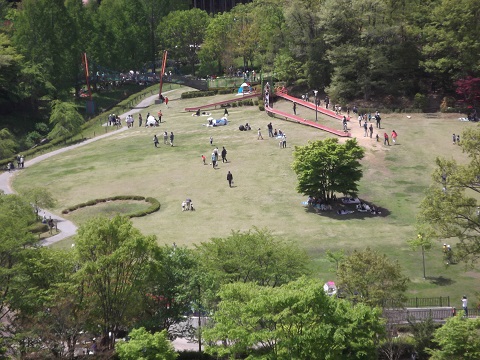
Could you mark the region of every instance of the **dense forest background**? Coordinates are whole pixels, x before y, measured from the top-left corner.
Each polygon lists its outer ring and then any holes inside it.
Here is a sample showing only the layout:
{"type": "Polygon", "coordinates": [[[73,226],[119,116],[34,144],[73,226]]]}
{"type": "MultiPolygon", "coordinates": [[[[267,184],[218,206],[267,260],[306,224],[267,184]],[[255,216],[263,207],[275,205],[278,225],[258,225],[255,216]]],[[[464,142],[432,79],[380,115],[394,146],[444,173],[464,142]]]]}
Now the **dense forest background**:
{"type": "Polygon", "coordinates": [[[0,158],[11,155],[16,147],[32,146],[32,138],[47,132],[52,100],[73,101],[78,95],[84,76],[82,53],[88,53],[91,73],[154,72],[163,50],[168,49],[176,71],[197,76],[228,74],[239,68],[248,68],[270,74],[294,87],[319,90],[329,94],[334,101],[380,102],[387,105],[417,100],[418,107],[428,107],[428,95],[434,93],[441,98],[454,95],[443,105],[454,106],[457,99],[474,108],[480,94],[480,62],[478,56],[480,52],[480,2],[472,0],[257,0],[245,5],[237,5],[232,11],[211,15],[199,9],[189,9],[190,2],[186,0],[104,0],[99,4],[93,1],[85,4],[80,0],[25,0],[13,3],[6,0],[0,0],[0,138],[4,144],[0,150],[0,158]],[[6,149],[7,141],[13,145],[6,149]]]}

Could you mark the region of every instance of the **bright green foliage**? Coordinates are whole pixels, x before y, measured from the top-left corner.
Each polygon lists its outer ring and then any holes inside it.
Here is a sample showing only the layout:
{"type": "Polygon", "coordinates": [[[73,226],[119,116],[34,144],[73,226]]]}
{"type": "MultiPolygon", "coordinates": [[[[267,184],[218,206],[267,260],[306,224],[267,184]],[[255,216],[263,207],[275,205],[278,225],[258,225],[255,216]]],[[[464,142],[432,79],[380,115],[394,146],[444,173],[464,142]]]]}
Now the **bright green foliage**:
{"type": "Polygon", "coordinates": [[[262,286],[278,286],[298,278],[305,273],[308,260],[307,254],[295,244],[286,242],[276,238],[267,230],[255,228],[246,232],[234,231],[228,238],[213,238],[209,241],[196,247],[199,253],[199,262],[214,279],[216,284],[222,284],[232,282],[254,282],[262,286]]]}
{"type": "Polygon", "coordinates": [[[339,289],[349,297],[361,302],[374,306],[381,306],[386,299],[396,299],[400,305],[405,298],[405,292],[407,288],[408,279],[402,273],[401,267],[397,261],[392,261],[385,255],[380,254],[369,248],[364,251],[355,251],[349,256],[340,262],[337,273],[338,281],[337,285],[339,289]]]}
{"type": "Polygon", "coordinates": [[[231,40],[234,35],[230,31],[233,25],[234,19],[233,15],[229,12],[217,14],[211,19],[205,31],[205,39],[199,51],[198,55],[201,62],[201,71],[206,75],[210,75],[214,73],[220,73],[234,65],[234,44],[231,40]]]}
{"type": "Polygon", "coordinates": [[[356,195],[358,188],[358,182],[361,178],[363,174],[359,160],[364,157],[364,150],[357,143],[355,139],[349,139],[343,144],[339,143],[338,138],[329,138],[322,141],[309,142],[306,146],[296,146],[294,153],[294,161],[292,165],[293,169],[297,175],[298,180],[297,191],[306,195],[330,201],[335,193],[340,193],[352,195],[356,195]]]}
{"type": "Polygon", "coordinates": [[[224,285],[219,294],[221,300],[213,317],[214,323],[212,328],[208,328],[203,331],[204,340],[215,343],[222,341],[225,345],[211,345],[206,352],[223,356],[227,355],[234,359],[236,354],[248,354],[250,359],[370,359],[374,357],[377,338],[384,330],[380,317],[380,311],[361,304],[354,306],[352,303],[327,296],[319,282],[303,278],[276,288],[262,287],[252,283],[239,283],[224,285]]]}
{"type": "Polygon", "coordinates": [[[22,251],[27,247],[35,244],[35,238],[28,230],[28,226],[32,224],[35,220],[35,216],[30,204],[18,195],[1,195],[0,198],[0,290],[0,320],[9,310],[6,301],[9,294],[12,279],[15,274],[16,270],[22,251]]]}
{"type": "Polygon", "coordinates": [[[83,287],[79,284],[75,284],[72,277],[75,268],[76,262],[72,252],[53,250],[49,248],[44,247],[36,249],[31,249],[24,251],[18,264],[9,298],[9,305],[16,315],[13,321],[17,335],[26,339],[23,351],[28,352],[37,352],[48,350],[44,357],[55,356],[69,356],[73,358],[75,345],[81,333],[85,328],[87,318],[85,309],[83,287]]]}
{"type": "Polygon", "coordinates": [[[427,350],[431,355],[431,360],[475,360],[480,358],[480,319],[468,319],[457,316],[447,320],[446,324],[435,331],[434,338],[434,342],[439,345],[439,349],[431,349],[427,350]]]}
{"type": "Polygon", "coordinates": [[[441,159],[436,160],[437,167],[432,176],[433,182],[421,204],[421,209],[418,219],[430,233],[432,238],[443,239],[456,237],[459,241],[455,250],[459,257],[472,265],[477,261],[480,254],[479,248],[480,240],[479,232],[480,228],[480,211],[478,202],[475,195],[480,192],[480,184],[478,174],[480,174],[480,127],[466,129],[462,135],[460,145],[465,153],[469,156],[470,162],[466,164],[460,164],[453,160],[441,159]]]}
{"type": "Polygon", "coordinates": [[[69,137],[74,135],[80,132],[81,128],[84,123],[84,119],[78,112],[75,107],[73,103],[62,102],[58,100],[53,101],[52,107],[52,111],[50,117],[50,124],[52,124],[53,128],[49,135],[50,138],[64,138],[65,140],[69,137]]]}
{"type": "MultiPolygon", "coordinates": [[[[78,255],[80,269],[77,274],[78,280],[85,283],[86,291],[91,309],[90,318],[94,324],[100,324],[103,335],[107,340],[109,331],[113,333],[120,325],[125,326],[132,323],[134,319],[132,315],[139,313],[143,298],[147,292],[145,284],[147,275],[155,246],[155,238],[142,235],[137,229],[133,227],[131,221],[125,217],[117,216],[112,219],[102,218],[95,218],[80,227],[77,235],[75,249],[78,255]]],[[[114,340],[112,336],[111,340],[112,344],[114,340]]]]}
{"type": "Polygon", "coordinates": [[[157,30],[161,43],[169,51],[170,56],[178,60],[183,61],[191,65],[193,75],[195,72],[195,65],[198,59],[197,53],[201,44],[203,43],[206,29],[210,20],[207,13],[199,9],[193,9],[185,11],[176,11],[172,12],[166,16],[157,30]]]}
{"type": "Polygon", "coordinates": [[[147,279],[148,293],[145,299],[146,303],[144,317],[140,322],[144,326],[150,331],[166,330],[171,331],[171,325],[180,322],[184,320],[184,316],[191,308],[191,304],[198,294],[198,289],[195,282],[198,272],[198,262],[193,251],[184,247],[180,247],[164,246],[156,250],[151,266],[151,270],[147,279]]]}
{"type": "Polygon", "coordinates": [[[49,208],[54,206],[56,202],[51,192],[47,189],[38,187],[34,187],[29,189],[25,191],[23,195],[25,199],[29,201],[34,207],[36,214],[38,215],[39,208],[49,208]]]}
{"type": "Polygon", "coordinates": [[[158,332],[151,334],[144,329],[146,328],[140,328],[138,329],[133,329],[129,334],[130,341],[126,342],[118,342],[115,347],[120,360],[175,360],[178,356],[168,338],[168,335],[166,331],[158,332]]]}
{"type": "Polygon", "coordinates": [[[17,147],[17,144],[13,136],[8,129],[5,128],[0,130],[0,159],[2,159],[10,157],[14,154],[17,147]]]}
{"type": "Polygon", "coordinates": [[[232,39],[235,45],[233,49],[235,56],[243,59],[243,66],[251,66],[258,48],[258,28],[256,25],[252,10],[254,6],[250,3],[245,5],[239,4],[232,9],[232,14],[234,17],[234,22],[231,30],[236,36],[232,39]]]}
{"type": "Polygon", "coordinates": [[[292,56],[287,53],[279,53],[275,58],[274,64],[276,76],[281,79],[287,82],[288,85],[291,85],[295,80],[299,78],[301,71],[301,63],[295,60],[292,56]]]}

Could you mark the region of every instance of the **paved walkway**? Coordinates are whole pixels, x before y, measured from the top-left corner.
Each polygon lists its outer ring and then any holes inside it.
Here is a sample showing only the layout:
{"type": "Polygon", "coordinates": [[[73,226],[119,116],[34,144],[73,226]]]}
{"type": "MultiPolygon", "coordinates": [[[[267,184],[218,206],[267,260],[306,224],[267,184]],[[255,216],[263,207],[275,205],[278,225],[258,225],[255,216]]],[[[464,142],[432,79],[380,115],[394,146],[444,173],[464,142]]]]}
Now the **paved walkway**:
{"type": "MultiPolygon", "coordinates": [[[[77,228],[72,222],[43,209],[40,209],[39,214],[44,215],[49,219],[50,215],[52,219],[56,220],[59,233],[43,240],[42,245],[47,246],[76,234],[77,228]]],[[[25,167],[31,166],[58,154],[60,154],[70,150],[78,148],[107,137],[127,130],[128,126],[122,126],[120,129],[92,138],[77,144],[66,147],[41,155],[30,160],[25,161],[25,167]]],[[[3,190],[7,194],[13,194],[14,192],[11,186],[12,179],[19,170],[18,169],[12,172],[5,172],[0,174],[0,190],[3,190]]],[[[149,107],[158,97],[158,93],[142,100],[136,107],[120,115],[123,119],[128,115],[138,113],[142,107],[149,107]]]]}

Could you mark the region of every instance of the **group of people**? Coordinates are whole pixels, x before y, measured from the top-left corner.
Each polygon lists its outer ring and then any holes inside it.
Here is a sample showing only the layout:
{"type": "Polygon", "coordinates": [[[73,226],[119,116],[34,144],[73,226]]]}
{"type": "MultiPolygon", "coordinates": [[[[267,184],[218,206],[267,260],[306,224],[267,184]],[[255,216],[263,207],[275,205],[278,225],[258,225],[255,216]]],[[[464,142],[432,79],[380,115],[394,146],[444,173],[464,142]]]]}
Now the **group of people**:
{"type": "MultiPolygon", "coordinates": [[[[214,169],[217,167],[218,161],[219,152],[218,147],[215,147],[211,155],[211,164],[214,169]]],[[[226,157],[227,155],[227,151],[224,146],[222,148],[221,155],[222,159],[222,163],[227,163],[228,161],[226,157]]],[[[206,159],[204,155],[202,153],[202,160],[204,165],[206,165],[206,159]]],[[[212,146],[213,142],[213,138],[211,137],[210,137],[210,143],[212,146]]]]}
{"type": "Polygon", "coordinates": [[[452,137],[453,142],[454,146],[455,144],[460,145],[460,136],[458,133],[457,135],[453,134],[452,137]]]}
{"type": "MultiPolygon", "coordinates": [[[[394,145],[396,144],[397,137],[398,135],[396,131],[392,129],[391,138],[394,145]]],[[[390,146],[389,136],[385,131],[384,133],[384,145],[386,145],[390,146]]],[[[378,133],[377,136],[378,138],[378,133]]],[[[378,139],[377,140],[378,142],[378,139]]]]}
{"type": "MultiPolygon", "coordinates": [[[[24,168],[25,161],[25,157],[24,156],[19,154],[16,158],[17,166],[18,169],[23,168],[24,168]]],[[[8,163],[7,162],[6,169],[10,172],[15,169],[15,166],[13,161],[12,161],[8,163]]]]}
{"type": "Polygon", "coordinates": [[[108,119],[108,126],[121,126],[121,120],[119,116],[115,114],[109,114],[108,119]]]}
{"type": "Polygon", "coordinates": [[[182,202],[182,212],[185,211],[195,211],[192,200],[189,198],[188,198],[182,202]]]}
{"type": "MultiPolygon", "coordinates": [[[[170,136],[166,130],[163,134],[163,136],[164,144],[169,145],[173,147],[174,145],[174,136],[173,132],[170,132],[170,136]]],[[[153,140],[154,145],[157,149],[159,142],[159,140],[157,136],[158,135],[154,135],[153,140]]]]}

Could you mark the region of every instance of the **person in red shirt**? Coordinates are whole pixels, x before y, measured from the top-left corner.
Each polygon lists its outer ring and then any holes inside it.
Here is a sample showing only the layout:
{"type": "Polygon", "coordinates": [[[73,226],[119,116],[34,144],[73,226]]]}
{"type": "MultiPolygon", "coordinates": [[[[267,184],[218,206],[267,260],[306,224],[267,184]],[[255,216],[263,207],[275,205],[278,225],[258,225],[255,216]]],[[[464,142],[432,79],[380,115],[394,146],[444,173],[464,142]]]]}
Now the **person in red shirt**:
{"type": "Polygon", "coordinates": [[[385,131],[384,136],[384,145],[390,145],[389,142],[389,137],[387,133],[385,131]]]}
{"type": "Polygon", "coordinates": [[[396,143],[396,139],[398,135],[397,134],[395,130],[393,130],[391,135],[393,143],[395,144],[396,143]]]}

